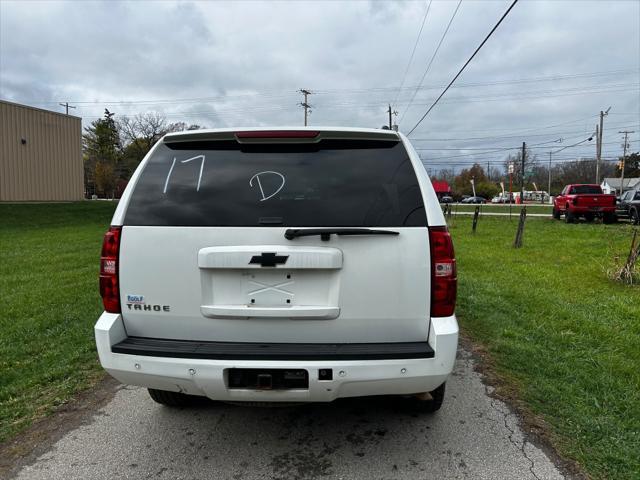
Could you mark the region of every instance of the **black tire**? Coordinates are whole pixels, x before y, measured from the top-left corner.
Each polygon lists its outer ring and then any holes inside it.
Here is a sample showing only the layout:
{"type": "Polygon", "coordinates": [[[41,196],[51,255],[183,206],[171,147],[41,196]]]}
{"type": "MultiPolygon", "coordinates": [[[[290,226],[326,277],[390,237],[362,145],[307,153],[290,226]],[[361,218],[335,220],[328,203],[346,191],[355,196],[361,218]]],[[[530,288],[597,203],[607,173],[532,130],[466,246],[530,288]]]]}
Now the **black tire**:
{"type": "Polygon", "coordinates": [[[640,225],[640,212],[636,209],[635,208],[630,210],[630,215],[629,213],[631,223],[634,225],[640,225]]]}
{"type": "Polygon", "coordinates": [[[557,209],[554,206],[552,212],[552,217],[557,220],[559,220],[561,217],[561,212],[557,209]]]}
{"type": "Polygon", "coordinates": [[[572,223],[574,223],[576,220],[576,216],[567,209],[565,212],[565,222],[569,224],[572,223]]]}
{"type": "Polygon", "coordinates": [[[606,213],[603,215],[603,223],[606,224],[612,224],[616,222],[617,220],[616,214],[606,213]]]}
{"type": "Polygon", "coordinates": [[[446,382],[430,392],[432,399],[428,400],[423,400],[415,399],[415,405],[418,410],[423,413],[433,413],[439,410],[442,405],[444,400],[445,388],[446,382]]]}
{"type": "Polygon", "coordinates": [[[171,407],[181,407],[188,406],[193,404],[193,397],[189,395],[177,392],[168,391],[153,389],[148,389],[149,394],[152,399],[156,402],[163,405],[171,407]]]}

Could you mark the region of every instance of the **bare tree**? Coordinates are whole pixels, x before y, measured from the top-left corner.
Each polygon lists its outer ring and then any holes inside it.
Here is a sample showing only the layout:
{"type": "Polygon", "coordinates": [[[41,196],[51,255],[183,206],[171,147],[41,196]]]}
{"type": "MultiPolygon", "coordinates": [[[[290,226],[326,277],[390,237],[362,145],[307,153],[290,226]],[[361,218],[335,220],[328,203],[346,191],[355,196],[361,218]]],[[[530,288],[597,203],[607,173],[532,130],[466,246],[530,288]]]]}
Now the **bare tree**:
{"type": "Polygon", "coordinates": [[[137,153],[141,159],[151,148],[168,130],[168,125],[165,117],[158,113],[145,113],[130,117],[123,117],[119,119],[117,123],[120,134],[126,149],[130,149],[132,153],[137,153]]]}
{"type": "Polygon", "coordinates": [[[453,186],[453,184],[455,177],[455,173],[454,169],[448,169],[444,168],[446,169],[441,169],[436,177],[447,182],[450,186],[453,186]]]}
{"type": "Polygon", "coordinates": [[[123,117],[118,120],[117,124],[120,136],[123,142],[123,155],[125,160],[122,167],[123,171],[118,172],[119,176],[127,179],[135,168],[158,140],[168,133],[186,130],[193,130],[201,128],[199,125],[182,122],[168,123],[166,117],[159,113],[155,112],[142,113],[131,117],[123,117]]]}

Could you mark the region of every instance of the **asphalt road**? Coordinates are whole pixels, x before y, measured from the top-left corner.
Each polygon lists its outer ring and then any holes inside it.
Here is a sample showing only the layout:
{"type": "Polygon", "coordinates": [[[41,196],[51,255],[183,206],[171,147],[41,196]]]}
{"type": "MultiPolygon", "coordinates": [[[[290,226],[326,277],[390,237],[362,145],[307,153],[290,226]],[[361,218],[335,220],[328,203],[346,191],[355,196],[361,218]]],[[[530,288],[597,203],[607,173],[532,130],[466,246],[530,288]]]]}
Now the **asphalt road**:
{"type": "Polygon", "coordinates": [[[99,410],[89,423],[67,433],[48,451],[17,473],[18,479],[235,479],[465,479],[555,479],[564,477],[546,454],[530,442],[520,428],[516,417],[505,404],[491,398],[479,375],[473,371],[473,360],[467,352],[461,350],[454,374],[448,383],[445,404],[436,415],[417,414],[402,408],[403,403],[380,398],[338,401],[332,404],[279,408],[252,408],[209,402],[185,410],[174,410],[155,404],[143,388],[123,387],[109,404],[99,410]]]}

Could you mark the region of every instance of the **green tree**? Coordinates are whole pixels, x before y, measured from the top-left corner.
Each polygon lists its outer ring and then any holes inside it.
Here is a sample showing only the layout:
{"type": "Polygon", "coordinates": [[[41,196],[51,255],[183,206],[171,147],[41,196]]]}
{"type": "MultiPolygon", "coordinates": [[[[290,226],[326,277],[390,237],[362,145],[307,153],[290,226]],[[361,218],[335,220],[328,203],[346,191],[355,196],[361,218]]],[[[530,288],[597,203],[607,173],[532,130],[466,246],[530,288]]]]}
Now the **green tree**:
{"type": "Polygon", "coordinates": [[[491,199],[496,195],[501,192],[500,187],[495,184],[491,182],[478,182],[475,187],[477,195],[485,198],[486,199],[491,199]]]}
{"type": "Polygon", "coordinates": [[[117,181],[113,165],[109,163],[101,161],[97,161],[95,168],[95,178],[96,190],[105,194],[106,195],[113,195],[114,189],[117,181]]]}
{"type": "MultiPolygon", "coordinates": [[[[640,177],[640,152],[636,152],[627,155],[625,161],[625,178],[629,178],[640,177]]],[[[618,161],[621,162],[623,158],[621,156],[618,161]]],[[[620,173],[620,169],[618,166],[617,172],[620,173]]]]}
{"type": "Polygon", "coordinates": [[[454,192],[457,196],[466,195],[473,195],[473,189],[471,184],[471,180],[474,180],[476,187],[476,194],[477,192],[477,186],[481,183],[487,183],[488,181],[483,169],[479,164],[475,163],[471,168],[462,170],[454,179],[453,188],[454,192]]]}
{"type": "Polygon", "coordinates": [[[87,193],[98,193],[112,197],[117,179],[117,172],[121,157],[120,152],[121,146],[119,133],[113,118],[114,114],[105,109],[104,117],[94,121],[90,126],[86,127],[83,136],[83,153],[85,164],[85,177],[88,182],[92,180],[94,185],[86,184],[87,193]]]}

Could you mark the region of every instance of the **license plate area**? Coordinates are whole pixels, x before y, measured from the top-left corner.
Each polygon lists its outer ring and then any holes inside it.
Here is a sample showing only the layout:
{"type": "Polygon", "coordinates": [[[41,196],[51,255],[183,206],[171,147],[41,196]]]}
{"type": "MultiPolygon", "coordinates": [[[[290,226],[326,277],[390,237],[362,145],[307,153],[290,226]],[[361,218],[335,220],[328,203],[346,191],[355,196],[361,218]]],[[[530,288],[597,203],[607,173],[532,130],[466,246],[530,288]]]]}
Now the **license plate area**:
{"type": "Polygon", "coordinates": [[[228,370],[228,389],[274,390],[308,389],[309,383],[308,371],[301,369],[244,369],[234,368],[228,370]]]}
{"type": "Polygon", "coordinates": [[[242,272],[243,293],[246,305],[251,306],[290,306],[294,303],[297,275],[292,271],[279,270],[258,271],[252,270],[242,272]]]}

